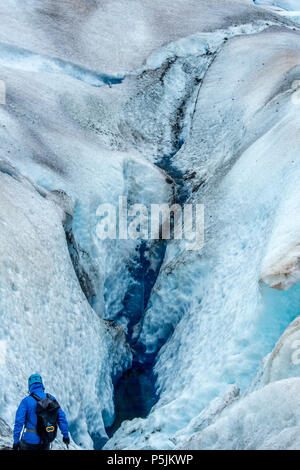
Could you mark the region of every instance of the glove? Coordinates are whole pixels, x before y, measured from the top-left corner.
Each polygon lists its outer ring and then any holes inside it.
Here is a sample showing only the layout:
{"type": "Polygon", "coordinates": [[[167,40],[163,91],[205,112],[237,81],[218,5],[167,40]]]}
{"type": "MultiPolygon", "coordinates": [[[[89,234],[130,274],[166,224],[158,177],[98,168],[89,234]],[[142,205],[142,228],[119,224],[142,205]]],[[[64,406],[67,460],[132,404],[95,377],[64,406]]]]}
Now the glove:
{"type": "Polygon", "coordinates": [[[69,437],[67,438],[63,437],[63,442],[67,445],[71,444],[70,443],[70,438],[69,437]]]}
{"type": "Polygon", "coordinates": [[[13,446],[13,450],[15,451],[20,450],[20,443],[18,442],[19,443],[14,443],[13,446]]]}

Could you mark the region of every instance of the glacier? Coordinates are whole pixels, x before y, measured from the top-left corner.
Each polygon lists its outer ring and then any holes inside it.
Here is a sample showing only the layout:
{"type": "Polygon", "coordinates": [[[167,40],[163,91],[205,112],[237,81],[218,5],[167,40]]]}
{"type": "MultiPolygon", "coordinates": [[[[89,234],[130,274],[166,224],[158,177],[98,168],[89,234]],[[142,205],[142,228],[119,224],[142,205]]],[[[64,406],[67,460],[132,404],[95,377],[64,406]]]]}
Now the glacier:
{"type": "Polygon", "coordinates": [[[22,398],[27,375],[35,368],[47,373],[46,386],[48,379],[68,413],[71,425],[80,430],[79,444],[91,446],[91,434],[96,439],[102,439],[106,436],[103,419],[112,419],[113,407],[110,391],[112,387],[112,375],[131,359],[121,332],[115,331],[99,319],[89,305],[80,288],[69,255],[63,224],[67,216],[64,205],[57,197],[33,184],[8,164],[0,162],[1,190],[1,329],[1,338],[5,345],[5,360],[1,366],[1,382],[3,389],[1,396],[2,418],[9,423],[13,422],[16,401],[22,398]],[[103,368],[103,361],[108,361],[108,351],[111,351],[110,368],[103,368]],[[100,405],[98,380],[103,384],[102,396],[100,405]],[[88,351],[87,342],[92,342],[94,348],[88,351]],[[89,407],[93,406],[95,414],[92,418],[89,407]]]}
{"type": "MultiPolygon", "coordinates": [[[[111,0],[87,2],[80,0],[8,0],[0,4],[0,79],[6,88],[5,103],[0,105],[0,241],[0,393],[0,448],[8,448],[17,404],[26,392],[27,376],[40,371],[50,392],[57,396],[68,416],[73,449],[299,449],[298,435],[299,347],[300,284],[299,152],[300,28],[300,0],[265,1],[239,0],[160,0],[111,0]],[[130,204],[205,204],[205,246],[199,251],[190,251],[186,240],[100,240],[97,236],[97,209],[101,203],[117,206],[120,196],[126,196],[130,204]]],[[[54,448],[63,448],[58,440],[54,448]]]]}
{"type": "Polygon", "coordinates": [[[197,417],[193,419],[187,428],[179,431],[173,438],[178,448],[189,449],[224,449],[293,450],[297,450],[299,446],[298,430],[299,426],[299,417],[297,411],[297,402],[299,382],[299,324],[300,320],[298,316],[288,327],[278,341],[273,350],[262,362],[259,370],[249,388],[240,396],[236,386],[231,388],[221,397],[213,401],[209,407],[197,417]],[[261,413],[256,413],[258,408],[261,413]]]}

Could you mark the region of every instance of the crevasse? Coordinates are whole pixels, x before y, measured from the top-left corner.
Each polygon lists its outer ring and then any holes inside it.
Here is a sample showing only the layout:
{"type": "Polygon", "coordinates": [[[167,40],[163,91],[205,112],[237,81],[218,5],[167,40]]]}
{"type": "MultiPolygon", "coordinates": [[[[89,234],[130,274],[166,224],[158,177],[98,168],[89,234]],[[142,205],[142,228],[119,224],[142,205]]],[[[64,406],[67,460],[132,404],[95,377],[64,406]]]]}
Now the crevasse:
{"type": "MultiPolygon", "coordinates": [[[[293,18],[244,0],[180,1],[164,0],[154,7],[151,0],[110,2],[106,9],[81,2],[71,11],[67,3],[47,0],[38,9],[34,0],[15,8],[14,0],[0,6],[6,18],[0,33],[1,77],[7,85],[6,105],[0,107],[1,246],[5,248],[0,257],[0,341],[6,341],[6,360],[0,367],[0,419],[0,436],[5,445],[14,416],[16,401],[24,397],[26,380],[34,367],[45,379],[47,387],[55,394],[68,414],[74,447],[93,448],[111,448],[242,447],[278,446],[278,426],[269,417],[272,406],[261,407],[273,397],[276,406],[297,393],[297,371],[288,362],[289,339],[294,337],[299,311],[299,206],[297,188],[299,177],[299,114],[297,104],[300,48],[298,27],[293,18]],[[99,240],[96,235],[97,207],[103,202],[117,205],[120,194],[149,207],[153,203],[191,202],[205,204],[205,246],[200,252],[190,252],[183,241],[149,241],[99,240]],[[251,412],[257,410],[257,429],[263,420],[271,440],[265,441],[262,431],[251,433],[251,412]],[[236,433],[233,444],[228,443],[223,429],[236,433]],[[236,430],[242,418],[246,432],[240,439],[236,430]],[[128,25],[128,7],[136,18],[135,27],[128,25]]],[[[298,444],[286,422],[298,426],[299,418],[286,405],[279,411],[285,446],[298,444]]]]}

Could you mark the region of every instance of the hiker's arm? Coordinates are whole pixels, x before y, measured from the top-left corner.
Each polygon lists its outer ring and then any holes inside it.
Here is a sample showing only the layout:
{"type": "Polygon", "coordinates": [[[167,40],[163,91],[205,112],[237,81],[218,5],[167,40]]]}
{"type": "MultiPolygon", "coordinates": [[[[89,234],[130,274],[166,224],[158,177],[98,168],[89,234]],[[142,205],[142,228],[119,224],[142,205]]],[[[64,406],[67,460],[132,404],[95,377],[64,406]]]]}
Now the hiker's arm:
{"type": "Polygon", "coordinates": [[[62,408],[59,408],[58,417],[58,424],[63,437],[67,439],[69,436],[68,422],[67,421],[66,416],[62,408]]]}
{"type": "Polygon", "coordinates": [[[20,404],[16,413],[15,423],[14,428],[14,444],[18,443],[20,439],[20,437],[23,427],[25,424],[27,408],[25,400],[23,400],[20,404]]]}

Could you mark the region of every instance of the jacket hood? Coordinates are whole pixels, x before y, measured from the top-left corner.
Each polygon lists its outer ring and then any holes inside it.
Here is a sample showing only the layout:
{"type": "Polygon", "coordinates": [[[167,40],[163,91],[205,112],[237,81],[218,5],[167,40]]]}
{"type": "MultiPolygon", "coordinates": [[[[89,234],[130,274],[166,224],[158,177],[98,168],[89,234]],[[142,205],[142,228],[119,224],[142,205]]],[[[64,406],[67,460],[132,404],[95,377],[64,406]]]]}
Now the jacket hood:
{"type": "Polygon", "coordinates": [[[43,392],[45,389],[44,385],[41,383],[35,383],[30,386],[29,391],[30,394],[33,393],[43,392]]]}

